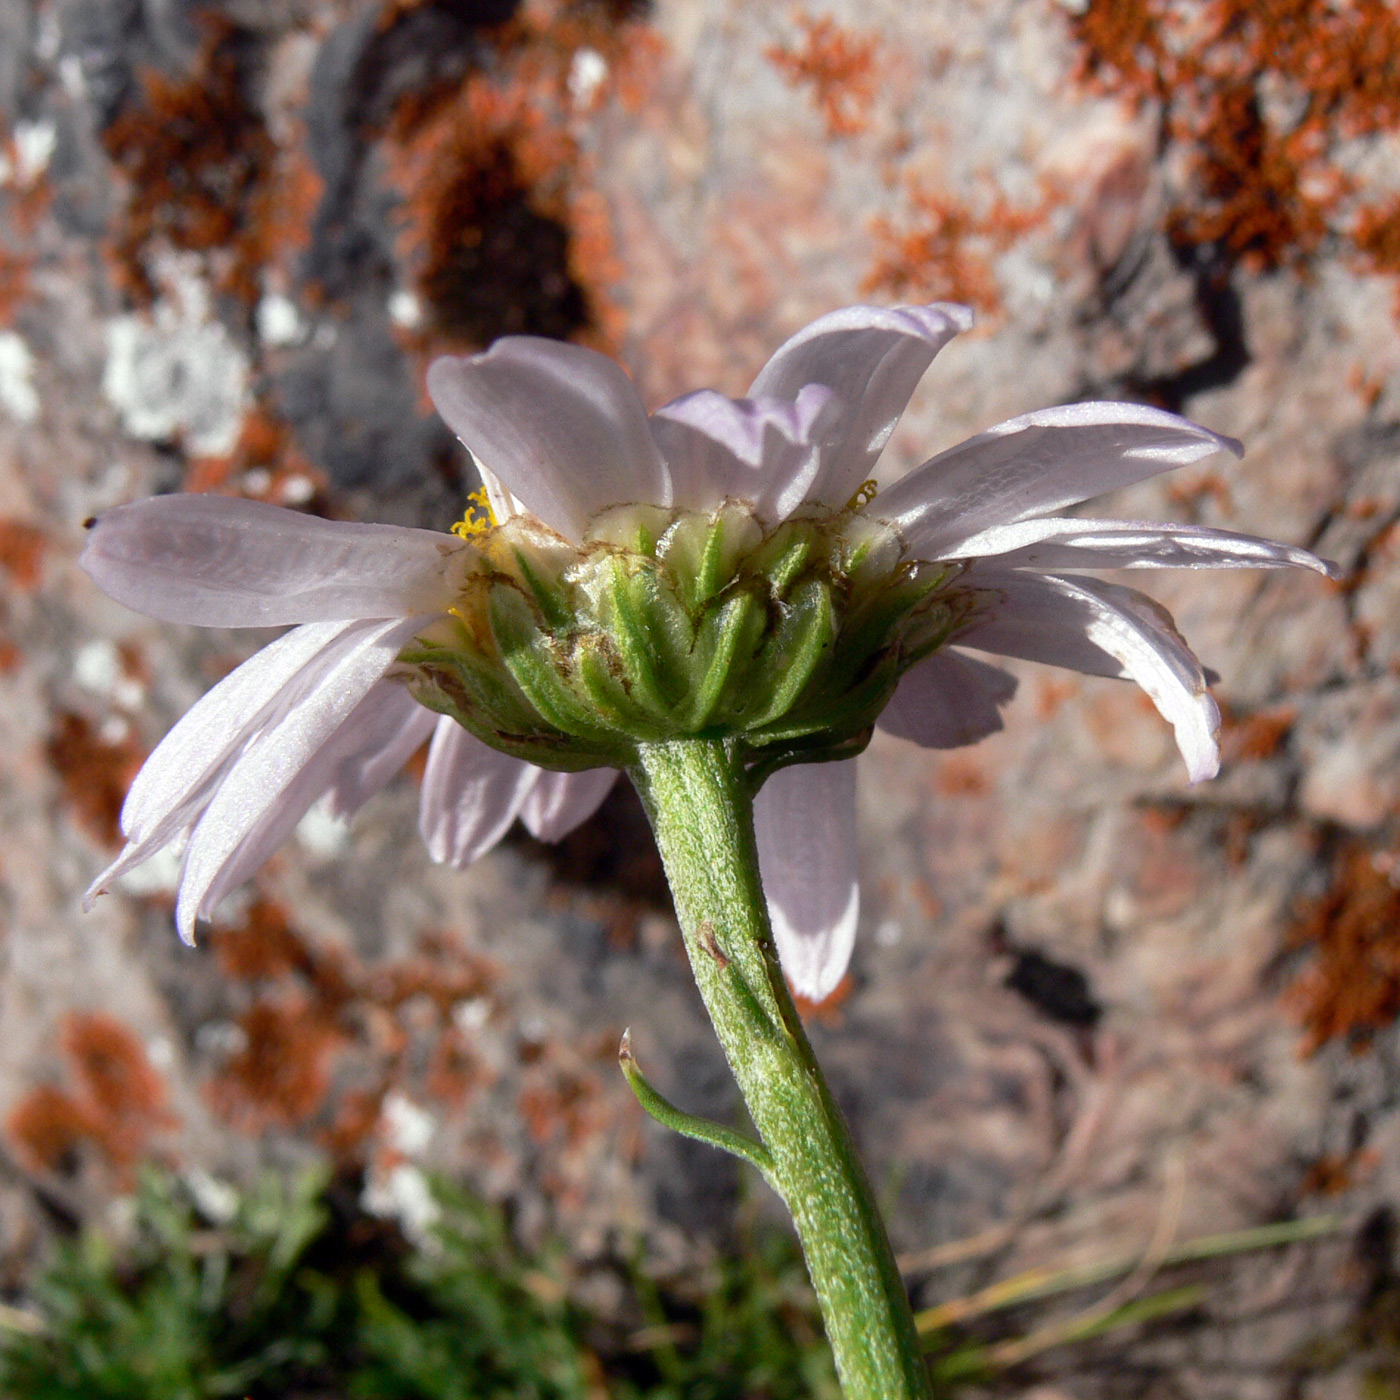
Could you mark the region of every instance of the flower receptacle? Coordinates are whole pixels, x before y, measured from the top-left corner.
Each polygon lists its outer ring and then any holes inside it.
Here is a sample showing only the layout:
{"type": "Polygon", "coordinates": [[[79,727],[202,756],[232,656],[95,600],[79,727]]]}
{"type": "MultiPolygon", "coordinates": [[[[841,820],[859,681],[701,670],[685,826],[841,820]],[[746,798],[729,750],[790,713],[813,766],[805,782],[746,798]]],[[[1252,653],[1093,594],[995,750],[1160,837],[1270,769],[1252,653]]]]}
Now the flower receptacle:
{"type": "Polygon", "coordinates": [[[487,743],[547,768],[632,765],[639,744],[689,737],[734,741],[746,763],[845,756],[861,747],[903,670],[949,638],[971,607],[971,595],[954,587],[956,567],[908,568],[892,530],[852,511],[802,515],[767,530],[749,508],[729,501],[709,514],[651,507],[616,507],[595,518],[582,544],[574,546],[526,515],[472,534],[473,557],[452,609],[400,655],[403,676],[420,703],[453,717],[487,743]]]}

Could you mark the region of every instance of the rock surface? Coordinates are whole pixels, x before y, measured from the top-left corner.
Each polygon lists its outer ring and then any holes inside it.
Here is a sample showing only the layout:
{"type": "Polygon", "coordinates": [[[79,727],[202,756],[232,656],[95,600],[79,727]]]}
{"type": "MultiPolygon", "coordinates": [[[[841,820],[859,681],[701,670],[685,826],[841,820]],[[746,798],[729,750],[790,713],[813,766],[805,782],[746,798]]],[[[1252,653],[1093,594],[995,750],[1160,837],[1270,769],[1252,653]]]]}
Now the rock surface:
{"type": "MultiPolygon", "coordinates": [[[[1334,230],[1308,246],[1184,242],[1176,217],[1202,158],[1172,132],[1172,95],[1141,103],[1088,64],[1099,6],[841,0],[812,17],[717,0],[494,3],[14,0],[1,12],[0,329],[0,912],[1,1255],[18,1285],[52,1216],[100,1217],[144,1153],[235,1179],[321,1151],[362,1167],[384,1210],[410,1209],[388,1183],[404,1162],[459,1173],[517,1206],[523,1231],[561,1231],[583,1258],[643,1235],[661,1267],[680,1268],[720,1238],[742,1188],[737,1173],[643,1120],[613,1064],[623,1026],[659,1087],[693,1110],[726,1116],[736,1102],[687,972],[642,814],[626,791],[555,851],[519,837],[463,875],[431,866],[415,834],[413,780],[405,779],[345,829],[316,814],[194,951],[174,939],[168,866],[152,863],[84,915],[81,892],[109,858],[119,800],[138,760],[200,692],[265,638],[157,626],[101,598],[74,566],[87,516],[155,490],[210,488],[340,514],[446,527],[474,483],[420,390],[427,356],[513,331],[572,336],[619,353],[651,404],[706,384],[737,394],[781,338],[816,315],[864,296],[970,298],[982,323],[940,355],[881,465],[886,478],[999,419],[1051,403],[1111,395],[1165,403],[1247,443],[1244,461],[1194,466],[1102,502],[1102,513],[1196,521],[1300,542],[1341,562],[1347,578],[1182,574],[1150,580],[1220,683],[1227,761],[1218,781],[1188,788],[1163,722],[1130,688],[1026,666],[1003,732],[971,750],[935,755],[878,737],[861,763],[863,922],[851,978],[811,1026],[906,1251],[984,1236],[961,1264],[917,1275],[919,1297],[937,1302],[1026,1267],[1067,1264],[1324,1209],[1345,1218],[1350,1237],[1220,1268],[1195,1320],[1037,1363],[1042,1396],[1359,1396],[1367,1358],[1320,1361],[1316,1338],[1341,1335],[1392,1276],[1387,1240],[1400,1182],[1397,814],[1400,810],[1400,348],[1395,287],[1334,230]]],[[[1400,128],[1337,118],[1337,157],[1376,200],[1391,196],[1400,128]]]]}

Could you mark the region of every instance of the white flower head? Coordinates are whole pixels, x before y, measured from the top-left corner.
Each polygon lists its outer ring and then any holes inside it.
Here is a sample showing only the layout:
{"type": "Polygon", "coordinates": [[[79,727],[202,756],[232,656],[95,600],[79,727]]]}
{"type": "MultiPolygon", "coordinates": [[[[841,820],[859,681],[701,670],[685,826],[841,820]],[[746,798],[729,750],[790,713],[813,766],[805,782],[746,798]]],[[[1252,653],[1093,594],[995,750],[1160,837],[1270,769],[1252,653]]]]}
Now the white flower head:
{"type": "Polygon", "coordinates": [[[648,415],[624,370],[593,350],[530,337],[506,337],[478,356],[437,360],[427,378],[434,403],[478,464],[491,514],[451,534],[322,520],[248,501],[176,494],[117,508],[96,522],[81,564],[109,595],[156,618],[206,626],[293,626],[214,688],[173,729],[137,775],[121,815],[126,847],[92,892],[165,847],[184,844],[176,920],[183,936],[265,860],[318,798],[348,817],[429,740],[419,824],[433,858],[463,867],[498,842],[518,816],[537,838],[556,841],[598,808],[635,742],[694,734],[731,737],[765,780],[754,806],[761,870],[784,968],[797,991],[819,1001],[844,975],[858,921],[854,761],[873,724],[928,748],[968,745],[997,730],[1016,680],[976,654],[1020,658],[1137,682],[1172,726],[1192,782],[1217,772],[1219,714],[1199,663],[1163,608],[1138,591],[1092,577],[1105,568],[1329,567],[1302,549],[1208,528],[1056,515],[1070,505],[1240,445],[1180,417],[1134,403],[1081,403],[1016,417],[932,458],[877,495],[872,470],[920,379],[941,347],[971,323],[966,308],[941,304],[902,308],[852,307],[818,319],[781,346],[741,400],[701,390],[648,415]]]}

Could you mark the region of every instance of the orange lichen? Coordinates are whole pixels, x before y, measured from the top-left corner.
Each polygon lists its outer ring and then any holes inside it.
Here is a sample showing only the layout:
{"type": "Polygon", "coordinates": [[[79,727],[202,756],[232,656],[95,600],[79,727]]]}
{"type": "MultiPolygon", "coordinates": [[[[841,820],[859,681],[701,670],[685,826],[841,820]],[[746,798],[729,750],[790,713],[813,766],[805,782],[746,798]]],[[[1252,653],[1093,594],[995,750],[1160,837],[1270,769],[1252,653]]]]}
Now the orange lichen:
{"type": "Polygon", "coordinates": [[[81,1100],[98,1126],[99,1141],[109,1158],[118,1166],[131,1166],[141,1157],[152,1135],[175,1122],[168,1110],[164,1079],[150,1063],[144,1048],[133,1032],[115,1018],[102,1013],[70,1014],[64,1027],[63,1046],[81,1087],[81,1100]]]}
{"type": "Polygon", "coordinates": [[[540,1145],[559,1138],[575,1147],[591,1136],[598,1126],[600,1110],[600,1087],[597,1076],[554,1065],[541,1069],[520,1095],[519,1110],[533,1139],[540,1145]]]}
{"type": "Polygon", "coordinates": [[[130,1169],[147,1154],[154,1136],[176,1123],[168,1108],[165,1085],[136,1036],[121,1022],[103,1013],[73,1013],[66,1018],[62,1039],[63,1052],[76,1085],[71,1092],[53,1085],[40,1085],[26,1095],[9,1115],[5,1131],[23,1160],[33,1169],[54,1170],[69,1167],[81,1147],[90,1145],[124,1182],[130,1169]]]}
{"type": "MultiPolygon", "coordinates": [[[[1380,204],[1364,208],[1359,211],[1352,234],[1358,262],[1366,270],[1376,274],[1400,278],[1400,196],[1380,204]]],[[[1382,386],[1379,381],[1363,378],[1360,387],[1370,406],[1379,397],[1382,386]]],[[[1396,285],[1396,314],[1400,317],[1400,283],[1396,285]]]]}
{"type": "Polygon", "coordinates": [[[1380,1154],[1373,1148],[1354,1150],[1344,1154],[1330,1154],[1317,1158],[1310,1167],[1299,1188],[1300,1194],[1340,1195],[1352,1189],[1359,1181],[1372,1175],[1381,1162],[1380,1154]]]}
{"type": "Polygon", "coordinates": [[[765,51],[765,56],[778,67],[792,86],[809,85],[830,137],[850,136],[865,131],[876,92],[877,58],[880,45],[877,35],[858,35],[837,25],[829,15],[817,18],[798,12],[793,20],[803,31],[800,43],[791,46],[773,45],[765,51]]]}
{"type": "Polygon", "coordinates": [[[243,495],[253,499],[315,511],[324,506],[328,484],[324,473],[314,466],[294,442],[290,426],[267,407],[259,405],[246,414],[234,452],[224,456],[195,458],[189,463],[184,482],[185,491],[243,495]]]}
{"type": "Polygon", "coordinates": [[[48,760],[61,779],[63,794],[80,825],[97,840],[111,847],[121,844],[120,811],[128,789],[146,754],[131,735],[108,740],[86,719],[76,713],[60,711],[46,746],[48,760]]]}
{"type": "Polygon", "coordinates": [[[246,36],[230,25],[211,23],[211,33],[189,78],[177,81],[154,72],[143,76],[140,104],[126,108],[103,134],[104,147],[130,183],[130,195],[113,248],[119,279],[136,301],[147,304],[157,295],[147,261],[152,250],[161,246],[208,254],[220,288],[250,304],[261,294],[259,271],[282,247],[305,240],[309,213],[320,185],[297,152],[280,153],[249,93],[245,58],[246,36]]]}
{"type": "Polygon", "coordinates": [[[210,1082],[210,1100],[221,1113],[247,1131],[276,1126],[314,1129],[322,1144],[339,1156],[356,1156],[376,1130],[383,1098],[392,1089],[416,1082],[426,1096],[459,1105],[484,1078],[466,1035],[453,1019],[457,1006],[486,994],[495,974],[444,934],[425,934],[415,956],[367,966],[343,950],[315,946],[302,937],[281,905],[259,897],[236,926],[216,928],[209,938],[225,978],[254,988],[254,1000],[236,1019],[243,1043],[210,1082]]]}
{"type": "Polygon", "coordinates": [[[82,1145],[94,1139],[93,1126],[87,1113],[68,1093],[54,1085],[42,1084],[29,1091],[10,1112],[5,1127],[7,1137],[25,1166],[31,1170],[57,1171],[71,1169],[82,1145]]]}
{"type": "Polygon", "coordinates": [[[28,259],[0,248],[0,325],[10,325],[17,306],[29,296],[31,289],[29,275],[30,263],[28,259]]]}
{"type": "Polygon", "coordinates": [[[1208,0],[1186,8],[1169,0],[1093,0],[1068,22],[1081,47],[1080,77],[1095,90],[1117,93],[1136,106],[1157,107],[1169,155],[1182,157],[1186,183],[1166,217],[1169,235],[1181,246],[1213,245],[1227,261],[1259,269],[1287,267],[1304,273],[1325,244],[1337,243],[1364,252],[1365,224],[1348,227],[1355,182],[1337,160],[1339,142],[1400,129],[1400,12],[1384,0],[1359,0],[1343,6],[1324,0],[1208,0]]]}
{"type": "Polygon", "coordinates": [[[1367,1050],[1375,1035],[1400,1016],[1400,888],[1392,879],[1398,864],[1355,842],[1339,853],[1330,890],[1307,910],[1290,937],[1291,946],[1312,948],[1312,959],[1288,991],[1286,1000],[1299,1017],[1305,1030],[1303,1053],[1311,1053],[1333,1039],[1343,1039],[1357,1052],[1367,1050]]]}
{"type": "Polygon", "coordinates": [[[345,1033],[307,996],[296,994],[259,999],[236,1020],[246,1045],[227,1063],[210,1093],[215,1106],[244,1130],[257,1130],[271,1122],[294,1126],[307,1122],[319,1111],[327,1096],[334,1053],[345,1043],[345,1033]]]}
{"type": "Polygon", "coordinates": [[[986,313],[996,313],[1002,303],[992,267],[994,257],[1043,222],[1049,207],[1048,199],[1031,208],[1017,208],[997,193],[979,213],[956,197],[916,183],[908,189],[913,218],[902,228],[886,216],[878,216],[870,223],[877,250],[876,262],[862,283],[862,292],[886,294],[896,298],[926,300],[943,299],[969,303],[986,313]]]}
{"type": "Polygon", "coordinates": [[[34,526],[18,520],[0,518],[0,568],[16,588],[29,591],[40,583],[43,555],[48,542],[45,533],[34,526]]]}

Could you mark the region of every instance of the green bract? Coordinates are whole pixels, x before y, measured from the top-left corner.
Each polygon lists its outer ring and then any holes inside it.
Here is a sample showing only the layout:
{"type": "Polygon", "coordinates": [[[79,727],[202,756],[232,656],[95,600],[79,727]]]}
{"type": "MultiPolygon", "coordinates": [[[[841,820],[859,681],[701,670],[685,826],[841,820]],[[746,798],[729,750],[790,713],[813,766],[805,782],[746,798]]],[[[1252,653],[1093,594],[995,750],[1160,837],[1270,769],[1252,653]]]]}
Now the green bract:
{"type": "Polygon", "coordinates": [[[791,760],[841,756],[860,750],[903,670],[944,643],[972,611],[974,594],[954,586],[962,566],[905,562],[895,533],[854,509],[797,517],[766,530],[746,506],[731,502],[708,514],[641,506],[616,507],[594,519],[581,545],[573,545],[525,514],[469,535],[476,554],[450,615],[436,623],[400,655],[410,688],[422,705],[451,716],[492,746],[544,767],[569,770],[633,764],[638,744],[688,737],[725,740],[743,760],[769,767],[791,760]]]}

